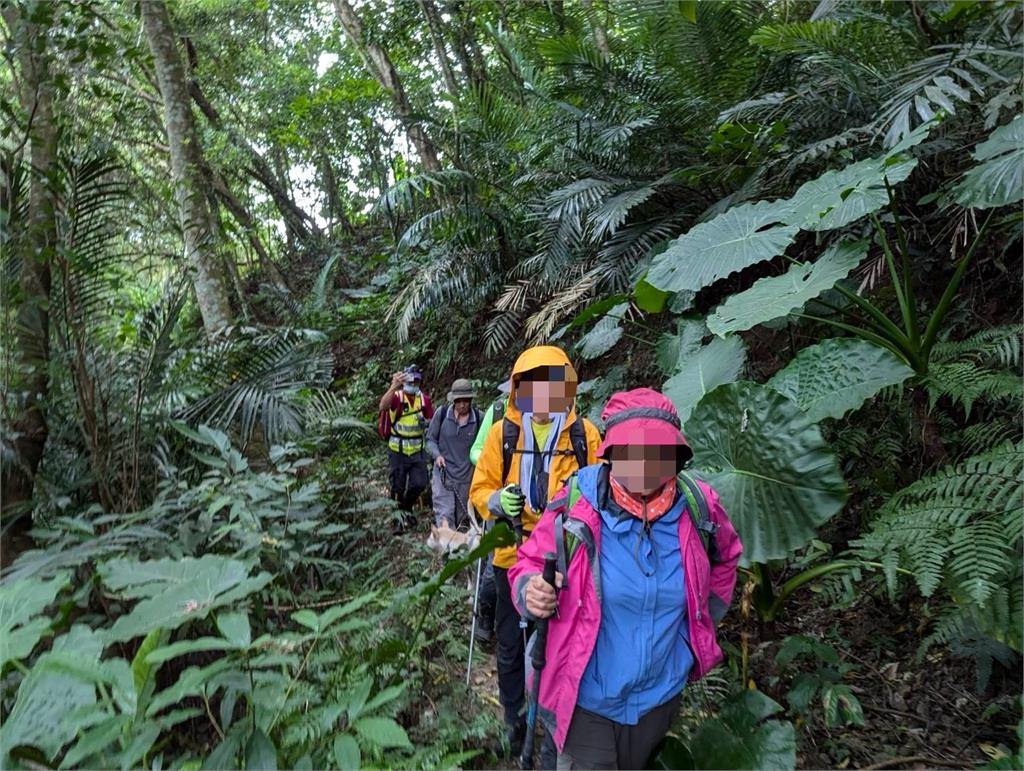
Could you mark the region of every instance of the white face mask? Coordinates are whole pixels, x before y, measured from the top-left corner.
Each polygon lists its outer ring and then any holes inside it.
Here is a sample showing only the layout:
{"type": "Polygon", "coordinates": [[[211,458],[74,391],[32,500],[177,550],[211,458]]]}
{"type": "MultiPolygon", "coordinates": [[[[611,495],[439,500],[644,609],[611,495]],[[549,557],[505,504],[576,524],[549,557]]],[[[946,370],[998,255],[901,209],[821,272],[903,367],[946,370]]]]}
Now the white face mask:
{"type": "Polygon", "coordinates": [[[413,383],[407,383],[403,385],[403,391],[408,394],[414,395],[419,393],[420,388],[417,384],[413,383]]]}

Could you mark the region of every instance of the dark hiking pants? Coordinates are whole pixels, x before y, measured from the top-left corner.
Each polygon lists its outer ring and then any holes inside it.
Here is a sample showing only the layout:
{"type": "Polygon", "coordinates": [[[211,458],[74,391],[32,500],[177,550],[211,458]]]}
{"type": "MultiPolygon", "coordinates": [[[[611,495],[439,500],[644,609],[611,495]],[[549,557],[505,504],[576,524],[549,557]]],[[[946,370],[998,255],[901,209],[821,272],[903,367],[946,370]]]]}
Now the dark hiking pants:
{"type": "Polygon", "coordinates": [[[425,454],[421,451],[409,455],[389,450],[389,474],[392,497],[398,502],[399,508],[407,512],[411,512],[414,504],[422,492],[426,489],[428,481],[427,476],[425,454]]]}
{"type": "Polygon", "coordinates": [[[647,769],[651,753],[666,734],[679,708],[681,698],[680,694],[644,714],[637,725],[629,725],[618,723],[577,706],[570,723],[563,751],[558,757],[557,766],[558,770],[585,769],[647,769]]]}

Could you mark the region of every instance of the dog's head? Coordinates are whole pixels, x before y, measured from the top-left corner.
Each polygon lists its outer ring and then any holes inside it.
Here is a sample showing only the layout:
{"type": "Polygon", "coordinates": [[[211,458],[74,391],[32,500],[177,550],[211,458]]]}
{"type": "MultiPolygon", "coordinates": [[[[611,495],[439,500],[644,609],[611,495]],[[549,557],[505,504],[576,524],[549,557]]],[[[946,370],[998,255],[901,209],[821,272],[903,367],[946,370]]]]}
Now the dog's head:
{"type": "Polygon", "coordinates": [[[445,521],[440,527],[432,525],[430,534],[427,539],[427,547],[439,553],[451,554],[463,548],[470,550],[476,547],[479,540],[479,530],[471,530],[466,533],[451,529],[445,521]]]}

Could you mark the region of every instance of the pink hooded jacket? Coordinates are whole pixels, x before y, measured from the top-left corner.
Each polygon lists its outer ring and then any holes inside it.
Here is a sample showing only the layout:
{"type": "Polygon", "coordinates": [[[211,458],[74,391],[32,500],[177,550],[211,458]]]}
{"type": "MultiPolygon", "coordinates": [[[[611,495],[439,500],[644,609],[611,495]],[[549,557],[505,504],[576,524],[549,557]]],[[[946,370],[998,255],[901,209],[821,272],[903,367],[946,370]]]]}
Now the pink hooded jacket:
{"type": "MultiPolygon", "coordinates": [[[[575,536],[579,542],[566,569],[565,584],[559,592],[556,613],[548,621],[546,660],[539,688],[538,713],[552,735],[559,752],[563,750],[567,733],[576,705],[579,685],[594,648],[601,620],[600,556],[601,552],[601,515],[582,494],[569,511],[565,511],[568,495],[564,486],[538,521],[531,536],[519,549],[517,563],[508,570],[514,603],[522,614],[527,615],[524,600],[525,585],[531,576],[542,572],[545,552],[556,552],[554,520],[557,515],[564,515],[564,531],[575,536]]],[[[736,579],[736,567],[742,551],[742,545],[714,490],[704,482],[698,482],[707,503],[709,518],[715,525],[716,562],[711,564],[691,516],[681,516],[677,522],[685,585],[689,638],[694,660],[688,679],[697,680],[722,660],[722,653],[716,638],[715,625],[728,608],[736,579]]],[[[646,422],[650,418],[638,417],[628,422],[646,422]]],[[[527,650],[526,660],[529,667],[530,654],[527,650]]]]}

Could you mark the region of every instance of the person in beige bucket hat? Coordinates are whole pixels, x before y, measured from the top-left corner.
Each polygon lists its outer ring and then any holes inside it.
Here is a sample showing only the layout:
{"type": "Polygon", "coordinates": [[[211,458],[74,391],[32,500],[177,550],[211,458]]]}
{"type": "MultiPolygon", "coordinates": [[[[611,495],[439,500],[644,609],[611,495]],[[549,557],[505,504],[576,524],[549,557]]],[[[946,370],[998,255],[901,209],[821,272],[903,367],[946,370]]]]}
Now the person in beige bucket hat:
{"type": "Polygon", "coordinates": [[[448,404],[436,411],[427,430],[427,450],[433,461],[432,478],[431,483],[435,523],[439,528],[444,521],[454,530],[459,527],[467,517],[466,504],[473,466],[470,460],[470,448],[476,436],[481,420],[480,411],[473,406],[472,402],[476,395],[471,382],[463,377],[454,381],[448,394],[448,404]]]}

